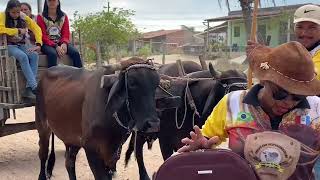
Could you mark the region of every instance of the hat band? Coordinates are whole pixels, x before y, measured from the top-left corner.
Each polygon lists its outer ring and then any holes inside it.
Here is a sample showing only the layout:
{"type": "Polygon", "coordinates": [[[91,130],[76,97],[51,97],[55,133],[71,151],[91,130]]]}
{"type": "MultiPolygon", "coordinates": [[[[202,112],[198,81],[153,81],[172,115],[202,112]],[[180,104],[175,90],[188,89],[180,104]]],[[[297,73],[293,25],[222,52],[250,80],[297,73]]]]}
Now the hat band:
{"type": "Polygon", "coordinates": [[[260,69],[264,70],[268,70],[270,69],[276,72],[282,76],[284,76],[286,78],[296,82],[303,83],[309,83],[313,81],[316,77],[317,73],[315,72],[314,71],[314,76],[311,80],[305,81],[298,80],[290,77],[284,74],[277,70],[273,67],[267,62],[264,62],[260,64],[260,69]]]}

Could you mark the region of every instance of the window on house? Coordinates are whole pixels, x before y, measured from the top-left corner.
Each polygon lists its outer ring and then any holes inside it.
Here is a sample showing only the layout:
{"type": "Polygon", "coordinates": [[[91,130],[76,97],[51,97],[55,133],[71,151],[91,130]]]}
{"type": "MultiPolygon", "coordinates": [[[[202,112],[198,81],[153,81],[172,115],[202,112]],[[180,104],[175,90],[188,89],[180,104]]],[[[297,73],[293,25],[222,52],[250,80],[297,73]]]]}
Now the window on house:
{"type": "Polygon", "coordinates": [[[259,42],[267,45],[267,41],[266,36],[267,32],[266,34],[266,25],[264,24],[260,25],[258,25],[258,35],[257,37],[259,42]]]}
{"type": "MultiPolygon", "coordinates": [[[[288,42],[288,22],[282,21],[280,22],[279,33],[279,44],[282,44],[288,42]]],[[[295,40],[294,29],[294,25],[292,20],[290,23],[290,37],[289,41],[291,41],[295,40]]]]}
{"type": "Polygon", "coordinates": [[[240,27],[239,26],[235,26],[234,29],[234,37],[240,37],[240,27]]]}

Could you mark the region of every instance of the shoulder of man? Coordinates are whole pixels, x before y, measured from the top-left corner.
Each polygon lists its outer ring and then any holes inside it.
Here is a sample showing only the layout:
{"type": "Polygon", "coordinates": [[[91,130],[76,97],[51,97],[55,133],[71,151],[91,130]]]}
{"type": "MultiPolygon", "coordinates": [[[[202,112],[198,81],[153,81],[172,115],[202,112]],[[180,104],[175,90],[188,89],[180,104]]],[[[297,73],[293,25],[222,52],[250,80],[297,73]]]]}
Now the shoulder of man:
{"type": "Polygon", "coordinates": [[[309,104],[311,109],[315,110],[319,110],[320,113],[320,97],[316,96],[309,96],[308,95],[307,100],[309,104]]]}
{"type": "Polygon", "coordinates": [[[316,47],[311,51],[310,52],[313,57],[318,56],[320,56],[320,45],[319,45],[316,47]]]}

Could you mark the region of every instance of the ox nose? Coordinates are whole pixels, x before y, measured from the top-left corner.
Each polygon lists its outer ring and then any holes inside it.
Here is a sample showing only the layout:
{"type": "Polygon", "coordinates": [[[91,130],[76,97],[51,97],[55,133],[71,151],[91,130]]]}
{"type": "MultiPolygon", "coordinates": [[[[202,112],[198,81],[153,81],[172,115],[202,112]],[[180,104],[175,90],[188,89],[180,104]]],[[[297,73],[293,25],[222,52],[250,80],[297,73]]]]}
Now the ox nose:
{"type": "Polygon", "coordinates": [[[148,133],[152,133],[159,132],[160,130],[160,122],[159,118],[154,119],[156,120],[151,120],[147,121],[144,129],[144,132],[148,133]]]}

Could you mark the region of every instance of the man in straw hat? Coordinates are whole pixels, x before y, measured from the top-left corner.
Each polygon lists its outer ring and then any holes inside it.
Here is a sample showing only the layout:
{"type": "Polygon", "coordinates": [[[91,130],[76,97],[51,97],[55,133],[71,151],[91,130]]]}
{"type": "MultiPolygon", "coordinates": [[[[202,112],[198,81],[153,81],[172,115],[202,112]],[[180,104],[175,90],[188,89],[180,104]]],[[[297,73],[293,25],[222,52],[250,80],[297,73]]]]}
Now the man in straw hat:
{"type": "MultiPolygon", "coordinates": [[[[229,138],[229,148],[235,152],[243,156],[244,141],[247,135],[264,131],[279,130],[296,139],[308,146],[316,152],[320,149],[320,98],[316,96],[320,91],[320,81],[316,79],[316,75],[314,65],[310,53],[298,42],[291,42],[279,46],[275,48],[270,48],[262,45],[254,46],[248,46],[247,54],[254,76],[260,80],[260,84],[253,86],[250,90],[236,91],[229,93],[219,102],[210,115],[201,129],[195,125],[194,131],[190,133],[191,138],[185,138],[181,141],[186,145],[177,151],[182,152],[193,151],[199,149],[209,149],[219,144],[229,138]],[[294,125],[293,129],[290,125],[294,125]]],[[[315,162],[310,159],[304,158],[306,165],[302,166],[298,166],[295,172],[290,179],[312,179],[312,168],[315,162]]],[[[312,155],[318,155],[317,153],[312,155]]]]}
{"type": "Polygon", "coordinates": [[[294,30],[297,41],[301,43],[311,54],[313,56],[313,60],[317,71],[317,77],[320,81],[320,6],[318,5],[309,4],[301,7],[296,10],[294,16],[294,20],[295,26],[294,30]]]}

